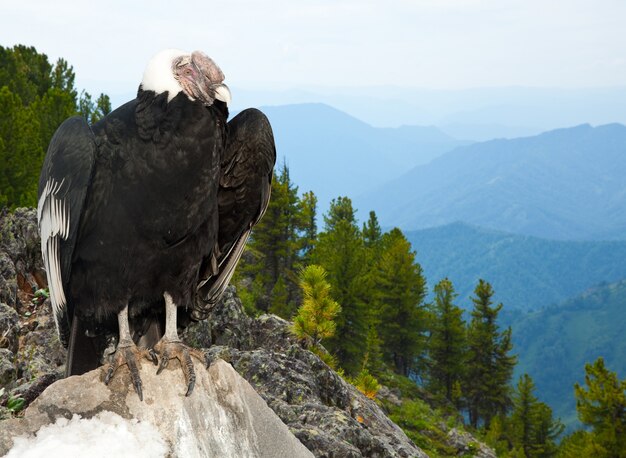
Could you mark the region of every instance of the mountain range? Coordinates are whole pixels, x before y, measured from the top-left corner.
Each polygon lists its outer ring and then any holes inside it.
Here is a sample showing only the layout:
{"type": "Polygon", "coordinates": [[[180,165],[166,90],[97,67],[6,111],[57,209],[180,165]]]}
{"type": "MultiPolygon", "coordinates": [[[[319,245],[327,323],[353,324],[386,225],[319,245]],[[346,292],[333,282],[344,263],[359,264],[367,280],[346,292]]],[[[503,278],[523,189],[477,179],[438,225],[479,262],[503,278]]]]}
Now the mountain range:
{"type": "Polygon", "coordinates": [[[422,267],[431,291],[436,283],[446,276],[452,281],[459,296],[459,306],[466,308],[471,307],[470,297],[479,279],[485,279],[491,283],[495,292],[494,300],[504,303],[506,309],[534,310],[560,303],[602,282],[612,282],[626,278],[626,241],[558,241],[518,235],[479,228],[461,223],[455,223],[440,227],[404,232],[417,254],[416,258],[422,267]]]}
{"type": "Polygon", "coordinates": [[[612,124],[595,127],[585,124],[579,126],[546,132],[536,136],[512,139],[498,139],[460,147],[438,157],[427,164],[418,166],[400,177],[363,194],[356,199],[356,208],[375,209],[383,226],[399,226],[403,231],[439,226],[458,221],[493,229],[551,239],[572,240],[596,240],[623,239],[626,235],[626,125],[612,124]]]}
{"type": "Polygon", "coordinates": [[[513,329],[514,352],[518,355],[519,360],[516,370],[516,380],[522,373],[528,373],[536,383],[538,397],[552,407],[555,413],[569,426],[576,424],[576,410],[573,386],[575,382],[584,384],[584,365],[595,361],[598,357],[603,356],[608,369],[617,373],[620,379],[626,378],[626,293],[626,279],[622,281],[600,285],[570,299],[559,305],[516,317],[509,321],[513,329]]]}
{"type": "Polygon", "coordinates": [[[271,85],[265,84],[261,87],[233,87],[233,111],[252,106],[285,105],[320,102],[330,105],[373,126],[382,127],[397,127],[404,124],[417,125],[433,125],[454,137],[478,141],[483,141],[503,137],[510,138],[533,135],[553,129],[581,124],[586,122],[597,125],[615,122],[626,124],[626,86],[586,88],[522,87],[494,87],[455,89],[433,89],[389,86],[313,87],[289,87],[284,84],[271,85]]]}
{"type": "Polygon", "coordinates": [[[320,214],[326,211],[330,200],[339,196],[354,197],[401,175],[416,165],[424,164],[455,147],[469,143],[454,139],[433,127],[407,126],[395,128],[376,128],[330,106],[320,103],[261,107],[262,111],[269,117],[273,129],[278,153],[278,166],[284,160],[289,167],[291,180],[298,185],[300,191],[313,190],[318,198],[320,214]]]}

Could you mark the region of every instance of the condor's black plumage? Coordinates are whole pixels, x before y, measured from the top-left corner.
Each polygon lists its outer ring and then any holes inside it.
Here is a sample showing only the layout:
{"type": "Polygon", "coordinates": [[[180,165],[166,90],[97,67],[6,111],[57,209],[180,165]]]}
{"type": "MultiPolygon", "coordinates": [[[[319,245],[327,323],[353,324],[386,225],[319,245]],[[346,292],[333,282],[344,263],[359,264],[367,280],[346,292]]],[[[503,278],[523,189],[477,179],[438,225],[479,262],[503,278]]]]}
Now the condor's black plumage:
{"type": "Polygon", "coordinates": [[[184,363],[189,395],[195,383],[190,355],[201,356],[179,343],[176,324],[205,318],[209,308],[219,299],[238,261],[252,226],[258,221],[267,206],[275,154],[272,132],[266,117],[257,110],[246,110],[227,124],[229,95],[220,68],[204,54],[164,51],[149,63],[137,98],[114,111],[90,128],[82,118],[72,118],[63,123],[52,139],[40,177],[38,213],[43,253],[60,338],[68,347],[67,374],[79,374],[100,365],[103,352],[112,336],[119,336],[117,348],[106,376],[107,383],[118,367],[127,363],[140,398],[142,392],[136,364],[142,356],[156,357],[135,345],[153,347],[161,358],[160,372],[174,356],[184,363]]]}

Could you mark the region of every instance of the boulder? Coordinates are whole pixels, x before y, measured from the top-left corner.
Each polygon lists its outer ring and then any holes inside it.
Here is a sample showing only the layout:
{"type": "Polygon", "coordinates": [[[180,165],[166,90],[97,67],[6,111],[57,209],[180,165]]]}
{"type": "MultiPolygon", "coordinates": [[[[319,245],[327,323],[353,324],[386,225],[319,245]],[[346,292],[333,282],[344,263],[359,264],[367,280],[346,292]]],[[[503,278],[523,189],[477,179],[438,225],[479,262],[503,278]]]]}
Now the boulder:
{"type": "Polygon", "coordinates": [[[303,444],[317,457],[378,457],[382,458],[401,457],[427,457],[425,453],[413,443],[399,427],[388,418],[376,402],[366,397],[329,367],[316,355],[303,347],[290,330],[290,322],[273,315],[262,315],[257,318],[250,318],[244,313],[242,305],[233,288],[228,287],[220,304],[214,308],[206,321],[195,324],[186,329],[184,336],[188,343],[203,347],[211,346],[207,351],[211,358],[222,358],[230,362],[240,375],[246,379],[303,444]]]}
{"type": "Polygon", "coordinates": [[[182,371],[179,364],[173,363],[157,377],[155,367],[146,362],[141,365],[144,399],[143,403],[134,391],[126,368],[120,369],[108,387],[102,382],[103,368],[97,369],[81,376],[74,376],[51,384],[25,412],[24,417],[5,421],[0,429],[0,457],[8,452],[17,436],[36,434],[43,426],[53,424],[59,419],[69,420],[76,414],[88,419],[105,412],[111,412],[126,419],[151,424],[159,432],[168,448],[167,456],[202,457],[208,456],[267,457],[309,457],[313,456],[289,430],[248,383],[229,365],[229,364],[217,359],[208,370],[196,364],[197,381],[192,395],[186,398],[182,371]]]}

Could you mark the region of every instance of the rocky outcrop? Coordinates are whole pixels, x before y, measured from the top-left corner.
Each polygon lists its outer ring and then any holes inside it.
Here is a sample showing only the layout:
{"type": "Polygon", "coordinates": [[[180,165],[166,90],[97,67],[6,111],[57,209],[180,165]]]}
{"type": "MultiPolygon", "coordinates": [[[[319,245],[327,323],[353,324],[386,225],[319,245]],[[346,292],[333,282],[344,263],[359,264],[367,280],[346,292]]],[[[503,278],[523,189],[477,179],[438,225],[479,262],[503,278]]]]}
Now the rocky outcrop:
{"type": "MultiPolygon", "coordinates": [[[[9,394],[25,399],[26,405],[33,400],[49,385],[61,377],[65,356],[65,351],[58,339],[51,313],[50,303],[43,294],[37,294],[38,290],[45,286],[45,274],[41,257],[35,209],[18,209],[11,213],[0,211],[0,387],[5,387],[5,394],[0,400],[0,405],[4,404],[9,394]]],[[[0,408],[0,419],[4,415],[0,408]]]]}
{"type": "Polygon", "coordinates": [[[458,452],[458,455],[465,456],[472,456],[478,458],[497,458],[495,452],[490,448],[484,444],[479,442],[470,434],[459,430],[453,427],[448,433],[448,442],[450,446],[455,448],[458,452]]]}
{"type": "Polygon", "coordinates": [[[142,364],[141,373],[144,389],[144,402],[140,401],[133,389],[128,372],[114,378],[109,387],[102,382],[103,369],[95,370],[81,376],[74,376],[54,383],[27,409],[23,418],[5,421],[0,431],[0,457],[8,452],[17,436],[33,435],[43,426],[54,423],[60,418],[70,419],[77,414],[84,418],[92,418],[103,412],[112,412],[126,419],[134,419],[154,426],[167,444],[166,456],[187,457],[286,457],[301,458],[313,456],[289,430],[248,383],[223,361],[217,359],[208,370],[196,364],[197,377],[195,389],[189,397],[184,396],[185,389],[180,366],[175,364],[157,376],[155,367],[146,362],[142,364]]]}
{"type": "Polygon", "coordinates": [[[318,356],[303,348],[290,331],[290,323],[273,315],[263,315],[255,319],[246,316],[232,286],[226,291],[220,306],[216,307],[207,320],[192,326],[185,331],[185,339],[195,346],[207,348],[210,356],[222,358],[230,363],[256,390],[303,444],[318,457],[423,457],[428,456],[411,442],[402,430],[389,419],[375,401],[366,397],[326,365],[318,356]]]}

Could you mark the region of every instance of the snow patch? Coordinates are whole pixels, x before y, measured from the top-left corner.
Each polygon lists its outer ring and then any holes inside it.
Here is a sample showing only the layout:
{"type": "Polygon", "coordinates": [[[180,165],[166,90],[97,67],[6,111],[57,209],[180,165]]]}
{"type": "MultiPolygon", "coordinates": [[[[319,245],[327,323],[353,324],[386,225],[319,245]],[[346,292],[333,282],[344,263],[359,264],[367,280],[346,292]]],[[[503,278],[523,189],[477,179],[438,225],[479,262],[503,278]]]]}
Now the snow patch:
{"type": "Polygon", "coordinates": [[[49,458],[60,457],[64,458],[76,456],[95,457],[127,457],[132,458],[151,457],[165,457],[169,450],[165,441],[154,426],[148,423],[140,422],[135,419],[128,420],[112,412],[104,411],[89,419],[84,419],[75,414],[71,420],[60,418],[53,424],[44,426],[33,436],[14,438],[14,446],[4,458],[29,458],[44,457],[49,458]]]}

